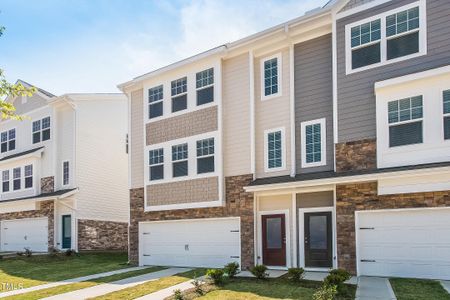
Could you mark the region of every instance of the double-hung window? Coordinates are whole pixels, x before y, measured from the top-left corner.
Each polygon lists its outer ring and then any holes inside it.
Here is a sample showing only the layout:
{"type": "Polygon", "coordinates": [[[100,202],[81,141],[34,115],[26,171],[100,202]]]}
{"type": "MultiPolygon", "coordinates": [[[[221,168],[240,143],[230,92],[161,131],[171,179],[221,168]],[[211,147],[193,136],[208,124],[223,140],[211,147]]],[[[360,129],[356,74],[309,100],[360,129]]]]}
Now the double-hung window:
{"type": "Polygon", "coordinates": [[[47,117],[40,120],[34,121],[33,120],[32,127],[32,138],[33,144],[48,140],[50,139],[50,132],[51,122],[50,117],[47,117]]]}
{"type": "Polygon", "coordinates": [[[281,54],[262,60],[261,62],[262,76],[261,74],[262,80],[261,84],[262,86],[262,99],[274,97],[280,95],[281,89],[281,54]]]}
{"type": "Polygon", "coordinates": [[[326,163],[325,151],[326,151],[326,119],[320,119],[318,120],[309,121],[301,123],[302,145],[301,149],[302,155],[302,167],[312,167],[325,165],[326,163]]]}
{"type": "Polygon", "coordinates": [[[148,94],[148,105],[148,111],[149,119],[155,118],[163,115],[163,85],[158,85],[160,86],[154,87],[149,89],[148,94]]]}
{"type": "Polygon", "coordinates": [[[173,177],[178,177],[187,176],[188,174],[188,143],[172,146],[172,167],[173,177]]]}
{"type": "Polygon", "coordinates": [[[69,185],[70,175],[69,170],[69,161],[64,161],[62,166],[63,184],[64,186],[69,185]]]}
{"type": "Polygon", "coordinates": [[[163,147],[158,149],[150,150],[149,153],[150,178],[150,181],[164,179],[164,151],[163,147]]]}
{"type": "Polygon", "coordinates": [[[346,30],[347,42],[347,72],[361,68],[383,64],[396,61],[396,59],[405,58],[412,55],[426,52],[426,41],[425,37],[426,31],[424,19],[419,16],[425,13],[421,0],[419,4],[414,4],[375,16],[367,22],[362,21],[357,23],[349,24],[346,30]]]}
{"type": "Polygon", "coordinates": [[[215,161],[214,157],[215,151],[215,147],[214,138],[210,138],[206,139],[200,140],[196,142],[197,158],[197,174],[209,173],[215,171],[215,161]]]}
{"type": "Polygon", "coordinates": [[[281,129],[271,130],[265,132],[265,171],[275,171],[279,170],[284,169],[285,165],[284,151],[284,130],[281,129]]]}
{"type": "Polygon", "coordinates": [[[1,135],[1,153],[7,152],[8,151],[15,150],[16,144],[16,130],[14,129],[10,129],[10,130],[2,132],[1,135]]]}
{"type": "Polygon", "coordinates": [[[444,121],[444,139],[449,140],[450,140],[450,90],[447,90],[443,92],[443,103],[444,121]]]}
{"type": "Polygon", "coordinates": [[[25,188],[32,188],[33,186],[33,165],[27,165],[24,167],[25,183],[25,188]]]}
{"type": "Polygon", "coordinates": [[[197,106],[209,103],[214,101],[214,70],[215,69],[212,68],[196,73],[196,84],[197,106]]]}
{"type": "Polygon", "coordinates": [[[13,169],[13,189],[14,191],[22,189],[21,188],[21,168],[19,167],[13,169]]]}
{"type": "Polygon", "coordinates": [[[172,112],[175,112],[187,109],[187,77],[183,77],[183,78],[178,79],[171,82],[171,86],[172,106],[172,112]]]}
{"type": "Polygon", "coordinates": [[[10,172],[9,170],[5,170],[3,171],[2,172],[2,192],[9,192],[10,190],[10,172]]]}
{"type": "Polygon", "coordinates": [[[388,112],[389,134],[389,147],[393,147],[407,145],[423,143],[423,96],[416,96],[414,97],[388,102],[388,112]]]}

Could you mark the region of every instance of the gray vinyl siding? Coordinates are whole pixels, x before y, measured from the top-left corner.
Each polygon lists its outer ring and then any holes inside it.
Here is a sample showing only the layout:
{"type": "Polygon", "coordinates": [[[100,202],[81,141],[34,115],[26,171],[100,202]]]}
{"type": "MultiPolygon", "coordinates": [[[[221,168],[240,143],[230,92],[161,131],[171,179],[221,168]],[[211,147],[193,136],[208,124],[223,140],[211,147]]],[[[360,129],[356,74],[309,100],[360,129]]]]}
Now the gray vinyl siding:
{"type": "Polygon", "coordinates": [[[450,64],[450,27],[447,19],[450,14],[450,0],[427,0],[427,55],[363,71],[348,75],[345,74],[345,25],[414,2],[416,0],[395,0],[337,21],[337,25],[338,91],[338,142],[346,142],[360,140],[368,138],[376,138],[376,121],[374,85],[375,82],[445,66],[450,64]]]}
{"type": "Polygon", "coordinates": [[[334,169],[333,152],[333,111],[332,88],[332,42],[331,33],[321,37],[298,44],[294,47],[295,71],[295,110],[296,144],[296,163],[297,173],[303,173],[330,170],[334,169]],[[325,166],[305,168],[301,168],[301,145],[302,141],[301,130],[301,123],[307,121],[316,120],[317,119],[326,118],[326,160],[327,164],[325,166]]]}

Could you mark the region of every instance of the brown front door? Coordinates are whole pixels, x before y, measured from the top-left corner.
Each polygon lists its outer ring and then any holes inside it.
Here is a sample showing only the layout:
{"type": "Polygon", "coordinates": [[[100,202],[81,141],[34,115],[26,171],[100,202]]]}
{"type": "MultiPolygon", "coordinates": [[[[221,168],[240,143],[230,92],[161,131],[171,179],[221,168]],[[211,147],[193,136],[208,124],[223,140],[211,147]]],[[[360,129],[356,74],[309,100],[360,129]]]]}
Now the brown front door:
{"type": "Polygon", "coordinates": [[[286,237],[285,218],[285,214],[276,214],[272,215],[262,215],[262,231],[263,253],[263,264],[269,266],[286,266],[286,237]]]}

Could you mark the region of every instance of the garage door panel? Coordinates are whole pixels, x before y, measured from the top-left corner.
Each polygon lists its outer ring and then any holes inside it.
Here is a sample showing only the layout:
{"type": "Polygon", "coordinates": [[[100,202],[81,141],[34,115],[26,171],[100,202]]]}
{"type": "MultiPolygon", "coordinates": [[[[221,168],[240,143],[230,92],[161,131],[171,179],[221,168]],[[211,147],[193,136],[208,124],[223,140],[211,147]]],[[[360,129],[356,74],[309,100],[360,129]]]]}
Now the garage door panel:
{"type": "Polygon", "coordinates": [[[152,265],[185,266],[212,267],[222,267],[227,263],[233,261],[239,262],[240,258],[240,242],[239,219],[201,219],[197,220],[175,221],[141,223],[141,232],[140,236],[142,245],[142,259],[141,264],[152,265]]]}
{"type": "Polygon", "coordinates": [[[449,268],[450,262],[450,209],[417,209],[419,210],[363,212],[359,212],[358,223],[358,244],[359,274],[371,276],[415,277],[420,278],[450,279],[450,272],[449,268]]]}
{"type": "Polygon", "coordinates": [[[1,251],[22,251],[26,248],[28,248],[35,252],[48,252],[48,218],[40,218],[38,219],[28,219],[6,220],[1,222],[1,251]]]}

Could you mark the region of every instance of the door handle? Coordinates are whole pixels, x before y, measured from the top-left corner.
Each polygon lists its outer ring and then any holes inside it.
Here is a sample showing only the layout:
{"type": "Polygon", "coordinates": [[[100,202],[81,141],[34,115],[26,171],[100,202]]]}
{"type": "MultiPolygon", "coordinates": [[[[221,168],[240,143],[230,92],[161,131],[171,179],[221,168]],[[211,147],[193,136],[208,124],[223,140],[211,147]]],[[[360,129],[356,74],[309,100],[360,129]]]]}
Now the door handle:
{"type": "Polygon", "coordinates": [[[283,238],[283,243],[286,244],[286,237],[283,238]]]}

